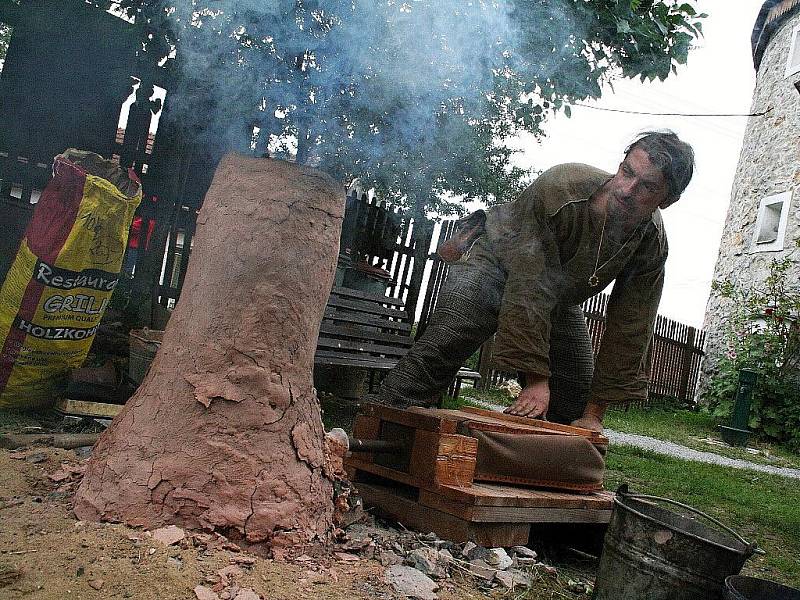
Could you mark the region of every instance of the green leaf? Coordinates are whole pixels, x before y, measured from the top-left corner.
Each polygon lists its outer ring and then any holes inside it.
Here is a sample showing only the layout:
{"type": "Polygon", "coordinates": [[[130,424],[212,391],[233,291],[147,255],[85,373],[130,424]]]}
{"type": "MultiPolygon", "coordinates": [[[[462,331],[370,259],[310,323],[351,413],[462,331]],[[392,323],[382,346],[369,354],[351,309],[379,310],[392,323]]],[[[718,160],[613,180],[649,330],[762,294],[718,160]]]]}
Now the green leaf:
{"type": "Polygon", "coordinates": [[[571,118],[571,108],[569,105],[565,105],[564,108],[564,112],[567,117],[567,118],[571,118]]]}

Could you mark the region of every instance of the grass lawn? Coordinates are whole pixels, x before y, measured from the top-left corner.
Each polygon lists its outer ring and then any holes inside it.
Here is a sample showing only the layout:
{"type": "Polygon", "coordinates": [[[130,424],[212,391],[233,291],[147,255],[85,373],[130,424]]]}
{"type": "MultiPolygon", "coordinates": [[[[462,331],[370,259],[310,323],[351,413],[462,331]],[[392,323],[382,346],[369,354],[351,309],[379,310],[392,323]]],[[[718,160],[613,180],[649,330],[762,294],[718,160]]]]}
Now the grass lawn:
{"type": "Polygon", "coordinates": [[[628,483],[632,491],[662,496],[682,502],[707,513],[734,529],[749,541],[753,541],[766,551],[765,555],[756,555],[746,563],[742,574],[773,580],[795,587],[800,587],[800,480],[769,475],[758,472],[680,460],[631,447],[615,445],[610,448],[607,457],[606,488],[613,490],[622,482],[628,483]]]}
{"type": "Polygon", "coordinates": [[[683,445],[697,450],[716,453],[727,457],[745,460],[752,462],[782,467],[800,468],[800,457],[784,448],[752,436],[748,442],[748,447],[759,452],[754,453],[742,448],[736,448],[721,443],[717,426],[725,421],[703,413],[665,406],[658,406],[650,408],[631,408],[626,411],[622,409],[609,410],[604,420],[604,425],[608,428],[620,432],[640,434],[683,445]],[[719,442],[712,444],[709,440],[719,442]]]}

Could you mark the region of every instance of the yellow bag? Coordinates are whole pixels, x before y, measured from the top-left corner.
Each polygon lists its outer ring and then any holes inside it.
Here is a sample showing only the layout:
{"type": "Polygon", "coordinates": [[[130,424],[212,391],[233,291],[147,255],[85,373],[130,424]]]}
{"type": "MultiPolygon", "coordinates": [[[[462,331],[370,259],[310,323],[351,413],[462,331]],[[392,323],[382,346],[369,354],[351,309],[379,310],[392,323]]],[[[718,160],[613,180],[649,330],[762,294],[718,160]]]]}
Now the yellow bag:
{"type": "Polygon", "coordinates": [[[69,371],[81,366],[89,350],[103,314],[118,281],[131,221],[142,196],[140,183],[132,171],[127,173],[117,165],[93,153],[70,149],[55,158],[53,178],[43,192],[0,292],[0,408],[30,409],[52,404],[62,389],[69,371]]]}

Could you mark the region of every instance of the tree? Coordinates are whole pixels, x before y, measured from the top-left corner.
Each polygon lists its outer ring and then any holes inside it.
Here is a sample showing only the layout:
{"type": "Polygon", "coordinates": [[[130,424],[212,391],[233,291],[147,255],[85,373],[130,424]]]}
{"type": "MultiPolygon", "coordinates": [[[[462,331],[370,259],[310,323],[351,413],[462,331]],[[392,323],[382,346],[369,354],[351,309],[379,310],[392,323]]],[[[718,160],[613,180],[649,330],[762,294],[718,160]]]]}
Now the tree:
{"type": "Polygon", "coordinates": [[[703,14],[697,14],[691,3],[674,0],[483,0],[467,3],[456,0],[384,0],[376,3],[353,0],[273,0],[269,2],[126,0],[121,5],[142,23],[148,45],[176,50],[184,78],[170,100],[178,105],[182,120],[208,144],[216,144],[219,149],[241,148],[296,158],[298,162],[318,165],[344,182],[357,178],[391,200],[404,201],[420,211],[454,212],[459,207],[442,199],[447,193],[490,202],[512,198],[525,183],[526,172],[510,165],[511,152],[504,142],[524,130],[540,137],[547,116],[562,109],[568,116],[570,103],[600,96],[603,85],[618,77],[665,78],[686,60],[692,41],[700,35],[703,14]]]}

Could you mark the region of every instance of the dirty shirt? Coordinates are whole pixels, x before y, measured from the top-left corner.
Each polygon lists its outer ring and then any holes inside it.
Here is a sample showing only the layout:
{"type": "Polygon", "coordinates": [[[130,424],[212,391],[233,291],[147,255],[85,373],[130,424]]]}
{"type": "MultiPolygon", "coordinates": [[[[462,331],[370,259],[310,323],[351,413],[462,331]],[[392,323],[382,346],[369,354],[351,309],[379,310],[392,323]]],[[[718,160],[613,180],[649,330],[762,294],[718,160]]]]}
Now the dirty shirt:
{"type": "Polygon", "coordinates": [[[570,163],[548,169],[513,202],[496,207],[488,212],[485,235],[476,242],[467,259],[490,276],[506,279],[493,355],[496,367],[550,377],[549,350],[551,313],[559,305],[578,305],[615,281],[608,305],[605,328],[593,376],[591,402],[610,403],[646,398],[648,379],[647,351],[652,335],[663,284],[668,245],[660,214],[657,209],[650,219],[638,225],[624,241],[616,242],[603,229],[604,213],[590,201],[591,196],[611,178],[611,174],[587,165],[570,163]],[[598,284],[592,287],[588,282],[596,270],[598,284]]]}

